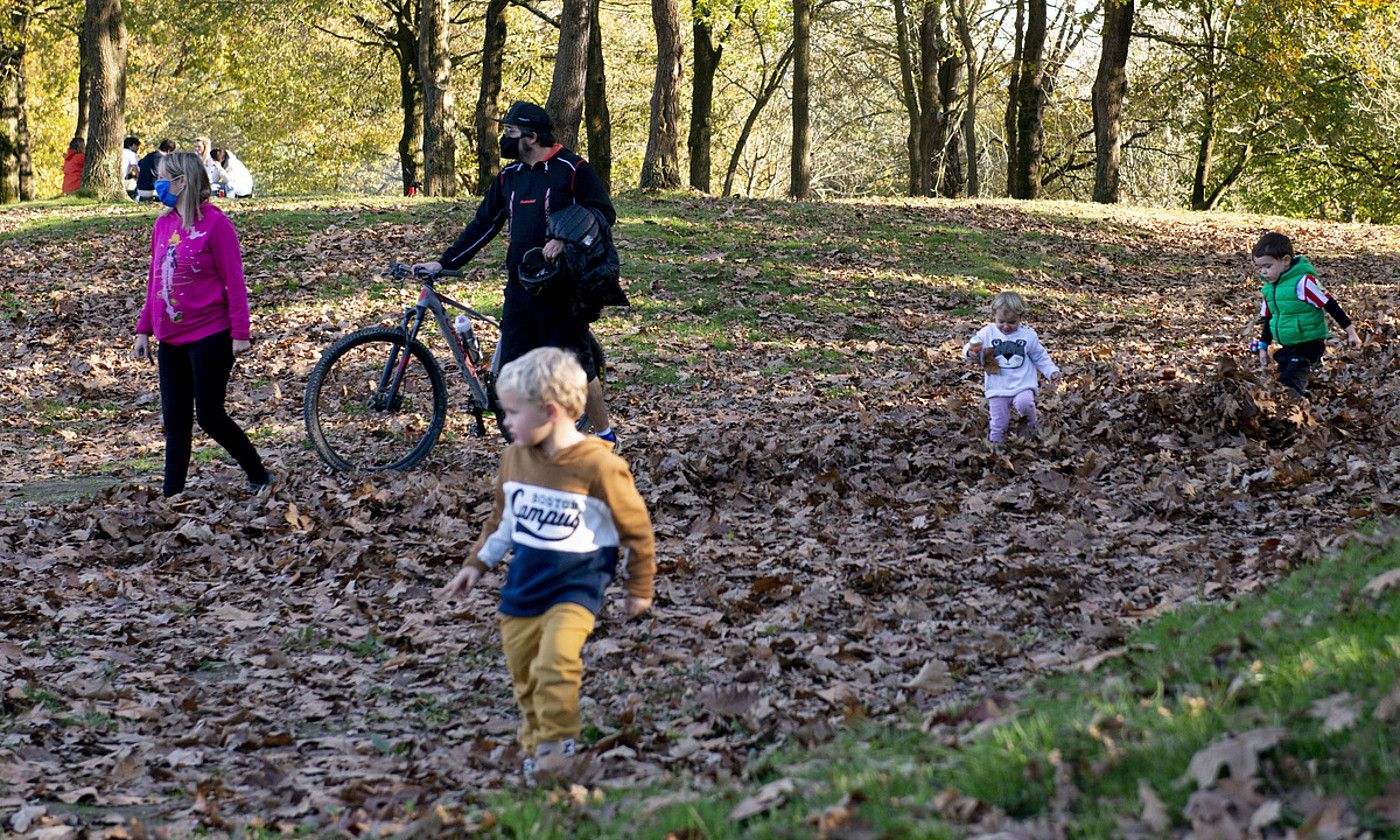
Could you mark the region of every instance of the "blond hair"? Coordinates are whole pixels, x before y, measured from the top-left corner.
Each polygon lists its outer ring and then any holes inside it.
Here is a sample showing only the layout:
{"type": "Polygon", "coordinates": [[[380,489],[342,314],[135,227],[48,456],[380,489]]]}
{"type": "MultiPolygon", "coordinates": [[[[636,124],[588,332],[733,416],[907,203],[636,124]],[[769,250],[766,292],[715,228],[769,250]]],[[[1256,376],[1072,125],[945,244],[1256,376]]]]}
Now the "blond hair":
{"type": "Polygon", "coordinates": [[[542,408],[549,402],[556,402],[572,420],[582,415],[586,401],[587,379],[583,368],[573,353],[556,347],[543,347],[532,351],[503,366],[497,381],[497,390],[510,393],[542,408]]]}
{"type": "Polygon", "coordinates": [[[197,154],[186,152],[174,152],[159,159],[158,173],[170,180],[181,176],[185,177],[185,187],[178,197],[173,212],[179,212],[185,229],[191,229],[201,219],[201,205],[211,197],[211,186],[205,167],[197,154]]]}
{"type": "Polygon", "coordinates": [[[1018,317],[1022,316],[1029,311],[1029,307],[1025,300],[1019,293],[1012,291],[1002,291],[994,297],[991,305],[993,314],[1003,312],[1018,317]]]}

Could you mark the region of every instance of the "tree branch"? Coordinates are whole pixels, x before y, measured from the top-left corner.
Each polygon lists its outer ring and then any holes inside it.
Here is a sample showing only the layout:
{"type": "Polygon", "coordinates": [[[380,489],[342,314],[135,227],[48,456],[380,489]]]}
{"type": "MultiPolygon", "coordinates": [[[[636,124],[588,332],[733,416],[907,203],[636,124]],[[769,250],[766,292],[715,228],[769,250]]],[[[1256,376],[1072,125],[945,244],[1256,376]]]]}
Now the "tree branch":
{"type": "Polygon", "coordinates": [[[381,41],[368,41],[328,29],[314,22],[309,24],[315,29],[323,33],[339,39],[363,46],[379,49],[393,50],[392,44],[381,41]]]}
{"type": "Polygon", "coordinates": [[[509,0],[510,4],[526,10],[545,21],[557,29],[562,27],[559,21],[551,17],[546,13],[530,5],[522,0],[509,0]]]}

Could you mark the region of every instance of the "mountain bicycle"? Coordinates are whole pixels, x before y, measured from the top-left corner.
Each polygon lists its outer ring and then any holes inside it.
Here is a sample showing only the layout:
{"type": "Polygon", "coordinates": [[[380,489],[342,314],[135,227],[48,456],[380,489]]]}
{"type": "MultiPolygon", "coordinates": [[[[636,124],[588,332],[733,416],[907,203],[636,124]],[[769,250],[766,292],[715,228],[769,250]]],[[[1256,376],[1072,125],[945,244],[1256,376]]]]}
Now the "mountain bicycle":
{"type": "MultiPolygon", "coordinates": [[[[399,326],[371,326],[340,338],[327,349],[308,379],[304,401],[304,417],[307,434],[318,454],[334,470],[408,470],[428,455],[444,428],[447,412],[447,387],[442,368],[418,335],[430,313],[447,342],[468,390],[468,408],[474,419],[472,435],[485,436],[484,414],[491,412],[504,439],[510,442],[495,395],[495,355],[488,365],[473,322],[487,324],[499,331],[499,321],[438,292],[433,284],[440,277],[461,277],[461,271],[446,270],[430,273],[392,260],[384,276],[400,279],[415,279],[422,283],[417,304],[406,309],[399,326]],[[453,324],[448,321],[448,306],[460,312],[453,324]]],[[[600,376],[604,363],[602,350],[589,335],[600,376]]],[[[579,419],[580,431],[587,429],[587,415],[579,419]]]]}

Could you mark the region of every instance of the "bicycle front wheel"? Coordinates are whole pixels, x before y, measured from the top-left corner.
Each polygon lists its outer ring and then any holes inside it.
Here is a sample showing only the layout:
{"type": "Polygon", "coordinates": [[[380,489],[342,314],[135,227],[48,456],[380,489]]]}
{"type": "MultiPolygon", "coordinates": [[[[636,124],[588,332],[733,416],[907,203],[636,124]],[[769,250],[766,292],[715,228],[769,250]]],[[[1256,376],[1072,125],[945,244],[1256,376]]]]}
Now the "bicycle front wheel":
{"type": "Polygon", "coordinates": [[[408,341],[402,330],[386,327],[370,327],[341,338],[327,350],[309,378],[304,404],[304,415],[308,436],[322,459],[335,470],[405,470],[417,464],[431,450],[443,428],[447,409],[446,385],[441,368],[426,347],[418,341],[408,341]]]}

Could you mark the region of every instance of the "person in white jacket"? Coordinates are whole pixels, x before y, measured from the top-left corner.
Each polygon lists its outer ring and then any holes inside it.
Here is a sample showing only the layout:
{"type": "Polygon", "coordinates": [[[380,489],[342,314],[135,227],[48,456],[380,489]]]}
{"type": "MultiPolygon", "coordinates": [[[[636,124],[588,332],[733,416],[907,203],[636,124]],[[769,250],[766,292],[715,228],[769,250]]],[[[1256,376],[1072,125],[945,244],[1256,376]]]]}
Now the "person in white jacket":
{"type": "Polygon", "coordinates": [[[225,170],[210,154],[211,146],[209,138],[205,136],[195,137],[194,152],[201,158],[211,185],[212,196],[221,197],[227,195],[231,192],[225,170]]]}
{"type": "Polygon", "coordinates": [[[963,358],[981,366],[984,372],[984,389],[989,409],[989,440],[996,445],[1005,440],[1013,410],[1021,418],[1024,434],[1034,436],[1039,428],[1035,400],[1041,375],[1048,379],[1047,391],[1052,392],[1063,376],[1041,344],[1035,331],[1021,322],[1029,306],[1017,292],[1004,291],[994,297],[992,304],[994,322],[983,327],[963,348],[963,358]]]}
{"type": "Polygon", "coordinates": [[[221,166],[226,175],[229,195],[238,198],[251,197],[254,185],[252,175],[245,165],[237,158],[231,150],[215,148],[211,152],[211,158],[221,166]]]}

